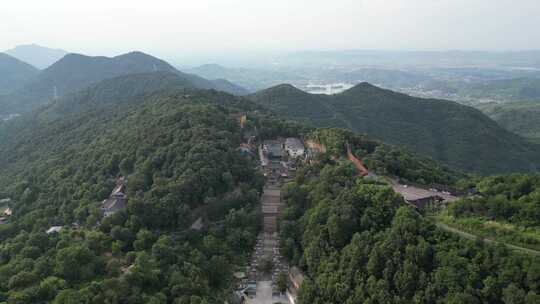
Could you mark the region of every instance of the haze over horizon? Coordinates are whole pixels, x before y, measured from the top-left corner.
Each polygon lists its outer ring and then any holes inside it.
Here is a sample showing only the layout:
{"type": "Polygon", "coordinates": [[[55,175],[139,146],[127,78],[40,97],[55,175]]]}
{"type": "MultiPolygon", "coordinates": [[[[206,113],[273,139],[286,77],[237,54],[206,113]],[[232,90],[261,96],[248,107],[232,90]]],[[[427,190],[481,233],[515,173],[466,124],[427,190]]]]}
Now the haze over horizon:
{"type": "Polygon", "coordinates": [[[412,3],[404,0],[363,1],[341,0],[329,4],[325,1],[292,1],[279,0],[267,2],[237,0],[225,1],[214,0],[173,2],[156,0],[149,4],[142,1],[116,1],[112,3],[102,0],[85,3],[62,0],[54,0],[45,2],[9,1],[4,3],[0,16],[1,50],[6,50],[21,44],[33,43],[83,54],[112,56],[134,50],[138,50],[178,61],[182,58],[211,60],[217,58],[247,54],[309,50],[369,49],[384,50],[487,50],[492,51],[540,49],[540,32],[526,30],[540,27],[540,7],[536,0],[523,0],[518,7],[514,1],[504,0],[493,1],[483,0],[419,0],[412,3]]]}

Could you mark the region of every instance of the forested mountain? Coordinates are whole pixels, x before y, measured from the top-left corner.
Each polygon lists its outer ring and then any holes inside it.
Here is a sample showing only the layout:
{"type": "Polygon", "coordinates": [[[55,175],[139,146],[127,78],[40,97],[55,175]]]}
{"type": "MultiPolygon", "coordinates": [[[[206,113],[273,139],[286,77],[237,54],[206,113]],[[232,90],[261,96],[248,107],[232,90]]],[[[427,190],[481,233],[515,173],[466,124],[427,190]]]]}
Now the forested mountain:
{"type": "Polygon", "coordinates": [[[154,72],[126,75],[104,80],[83,90],[68,94],[51,103],[47,106],[36,112],[38,118],[54,119],[67,114],[81,112],[92,109],[97,106],[105,106],[109,105],[120,106],[124,103],[129,102],[133,103],[135,97],[141,97],[147,94],[167,89],[196,88],[189,79],[175,73],[168,71],[154,72]]]}
{"type": "Polygon", "coordinates": [[[537,143],[540,143],[540,101],[534,102],[513,102],[502,104],[486,104],[476,106],[480,109],[487,115],[506,129],[520,135],[525,138],[537,143]]]}
{"type": "Polygon", "coordinates": [[[383,181],[360,177],[351,163],[342,159],[346,143],[377,175],[398,177],[410,182],[454,184],[464,176],[421,157],[346,130],[330,128],[314,129],[278,119],[248,99],[213,90],[182,88],[191,84],[170,71],[122,76],[96,84],[83,91],[60,98],[55,103],[9,122],[16,131],[0,133],[0,198],[9,197],[13,213],[7,222],[0,225],[0,300],[10,303],[222,303],[230,294],[235,267],[245,263],[260,230],[259,197],[264,180],[253,159],[237,152],[243,133],[237,119],[237,113],[247,113],[246,129],[257,130],[259,139],[302,135],[323,144],[327,151],[318,156],[314,164],[302,167],[293,183],[286,187],[287,206],[280,224],[284,255],[305,271],[307,278],[300,292],[299,303],[339,303],[372,301],[382,303],[487,301],[494,304],[514,298],[532,303],[538,299],[539,261],[492,246],[460,240],[440,231],[414,211],[383,181]],[[101,203],[115,186],[119,175],[127,177],[127,207],[103,218],[101,203]],[[189,228],[199,218],[204,218],[205,228],[198,230],[189,228]],[[60,226],[60,232],[46,233],[47,229],[60,226]]]}
{"type": "Polygon", "coordinates": [[[437,160],[459,169],[486,173],[516,171],[537,171],[540,165],[540,149],[501,127],[478,110],[449,101],[417,98],[376,87],[367,83],[362,83],[344,92],[331,96],[309,94],[289,85],[280,85],[249,96],[253,101],[270,108],[286,118],[307,122],[317,126],[332,126],[341,127],[364,133],[388,143],[404,146],[415,152],[432,157],[437,160]]]}
{"type": "Polygon", "coordinates": [[[19,88],[35,77],[39,72],[37,69],[30,65],[4,53],[0,53],[0,94],[5,94],[15,90],[19,88]]]}
{"type": "Polygon", "coordinates": [[[262,176],[254,170],[254,163],[237,152],[241,137],[239,124],[231,113],[257,108],[247,102],[217,91],[202,91],[182,90],[155,94],[132,103],[116,104],[97,104],[91,110],[68,114],[57,120],[37,123],[31,129],[13,134],[0,142],[0,196],[11,196],[13,213],[8,223],[0,224],[0,300],[17,303],[105,303],[110,302],[133,303],[220,303],[227,298],[234,266],[243,260],[254,244],[259,224],[255,208],[262,185],[262,176]],[[129,202],[126,209],[104,219],[100,210],[101,202],[112,191],[119,173],[127,177],[129,202]],[[199,216],[210,226],[200,231],[188,229],[199,216]],[[65,226],[59,233],[45,234],[48,227],[65,226]]]}
{"type": "Polygon", "coordinates": [[[125,107],[128,103],[132,106],[143,101],[145,97],[155,92],[177,89],[188,88],[194,88],[194,85],[187,79],[175,73],[163,71],[137,74],[131,74],[104,80],[83,90],[73,93],[68,94],[46,105],[7,123],[0,122],[0,141],[8,142],[11,134],[19,134],[22,132],[32,132],[36,127],[67,115],[80,113],[84,113],[97,107],[125,107]]]}
{"type": "Polygon", "coordinates": [[[216,89],[234,93],[243,92],[242,89],[227,82],[219,81],[213,82],[197,76],[180,72],[166,62],[162,60],[140,52],[133,52],[111,58],[107,57],[93,57],[77,54],[69,54],[39,74],[35,80],[13,93],[5,96],[0,96],[0,114],[19,113],[29,111],[52,100],[54,95],[61,96],[81,90],[99,81],[129,74],[145,73],[161,71],[174,73],[191,83],[194,87],[208,89],[216,89]]]}
{"type": "Polygon", "coordinates": [[[28,63],[40,69],[44,69],[50,66],[54,63],[59,60],[67,54],[69,53],[64,50],[60,49],[54,49],[41,46],[34,44],[29,44],[27,45],[19,45],[12,49],[5,51],[8,54],[20,60],[28,63]]]}
{"type": "Polygon", "coordinates": [[[226,79],[220,78],[216,78],[218,79],[211,78],[211,79],[213,86],[208,88],[212,88],[226,92],[237,95],[246,95],[250,92],[248,90],[226,79]]]}

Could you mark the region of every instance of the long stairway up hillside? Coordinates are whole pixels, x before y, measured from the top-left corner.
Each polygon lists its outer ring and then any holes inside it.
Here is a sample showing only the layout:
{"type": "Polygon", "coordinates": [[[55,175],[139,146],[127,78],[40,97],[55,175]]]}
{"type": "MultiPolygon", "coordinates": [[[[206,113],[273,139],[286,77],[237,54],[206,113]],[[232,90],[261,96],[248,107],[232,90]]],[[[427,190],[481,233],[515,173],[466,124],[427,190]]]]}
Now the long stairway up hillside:
{"type": "Polygon", "coordinates": [[[283,164],[280,159],[269,160],[261,151],[261,163],[266,177],[266,181],[261,198],[261,208],[263,228],[263,232],[258,238],[248,271],[250,281],[249,285],[255,289],[249,291],[250,296],[246,299],[248,304],[268,304],[281,303],[286,304],[290,303],[287,297],[279,292],[277,286],[277,279],[281,272],[288,274],[289,270],[289,266],[280,253],[280,241],[278,233],[278,218],[280,213],[284,207],[281,197],[281,188],[283,179],[281,175],[283,171],[283,164]],[[268,263],[272,269],[269,272],[263,269],[268,263]]]}
{"type": "Polygon", "coordinates": [[[274,186],[266,186],[263,193],[261,201],[261,205],[263,217],[263,222],[264,232],[268,234],[273,235],[277,233],[277,218],[279,214],[283,208],[283,204],[281,200],[281,191],[278,187],[274,186]]]}

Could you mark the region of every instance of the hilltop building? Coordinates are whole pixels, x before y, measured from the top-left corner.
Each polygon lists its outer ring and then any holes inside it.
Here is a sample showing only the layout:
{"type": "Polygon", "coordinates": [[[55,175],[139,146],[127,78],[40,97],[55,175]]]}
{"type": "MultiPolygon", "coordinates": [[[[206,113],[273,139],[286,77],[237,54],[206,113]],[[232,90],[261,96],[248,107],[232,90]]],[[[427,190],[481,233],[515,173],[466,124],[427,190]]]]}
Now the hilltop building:
{"type": "MultiPolygon", "coordinates": [[[[392,187],[394,191],[401,194],[406,202],[411,205],[415,206],[417,208],[421,209],[432,203],[440,204],[445,202],[445,198],[440,194],[434,193],[431,191],[412,186],[393,184],[392,187]]],[[[447,197],[451,200],[450,196],[447,197]]]]}
{"type": "Polygon", "coordinates": [[[268,140],[263,142],[263,150],[269,159],[280,159],[284,156],[283,150],[283,146],[281,142],[277,140],[268,140]]]}
{"type": "Polygon", "coordinates": [[[289,156],[293,158],[297,158],[305,155],[305,149],[304,145],[300,139],[296,138],[287,138],[285,141],[285,149],[289,156]]]}

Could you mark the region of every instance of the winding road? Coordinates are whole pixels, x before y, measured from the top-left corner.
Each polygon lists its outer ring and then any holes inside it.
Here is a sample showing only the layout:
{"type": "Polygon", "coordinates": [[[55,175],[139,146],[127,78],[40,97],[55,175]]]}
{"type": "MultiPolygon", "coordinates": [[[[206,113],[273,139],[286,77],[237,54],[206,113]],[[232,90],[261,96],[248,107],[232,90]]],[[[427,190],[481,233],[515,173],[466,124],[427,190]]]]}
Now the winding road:
{"type": "Polygon", "coordinates": [[[450,226],[445,223],[435,220],[436,226],[441,229],[451,233],[456,234],[464,238],[474,241],[481,238],[487,243],[494,244],[501,244],[511,249],[538,256],[540,256],[540,251],[535,250],[514,245],[510,244],[489,239],[483,238],[478,236],[458,229],[450,226]]]}
{"type": "MultiPolygon", "coordinates": [[[[406,201],[417,199],[423,197],[434,196],[436,195],[442,197],[447,202],[451,202],[457,200],[459,197],[451,195],[447,193],[424,189],[412,186],[411,185],[407,186],[399,184],[396,180],[390,179],[390,183],[394,191],[401,194],[406,201]]],[[[431,218],[435,223],[437,227],[448,232],[459,235],[461,237],[471,240],[483,239],[486,243],[495,244],[500,244],[504,245],[510,249],[533,255],[540,256],[540,251],[523,247],[522,247],[507,243],[485,238],[459,229],[451,226],[434,218],[431,218]]]]}

